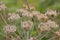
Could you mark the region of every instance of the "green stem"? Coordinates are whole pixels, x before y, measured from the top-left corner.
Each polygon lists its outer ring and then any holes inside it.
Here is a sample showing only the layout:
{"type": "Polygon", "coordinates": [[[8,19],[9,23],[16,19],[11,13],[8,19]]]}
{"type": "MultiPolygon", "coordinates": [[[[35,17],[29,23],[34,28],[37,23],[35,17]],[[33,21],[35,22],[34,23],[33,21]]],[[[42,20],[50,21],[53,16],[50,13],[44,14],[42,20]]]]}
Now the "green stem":
{"type": "Polygon", "coordinates": [[[29,5],[28,0],[25,0],[25,4],[27,4],[28,8],[29,12],[30,10],[30,9],[29,5]]]}
{"type": "Polygon", "coordinates": [[[27,31],[27,40],[29,39],[29,31],[27,31]]]}
{"type": "Polygon", "coordinates": [[[15,37],[19,37],[17,38],[21,40],[20,36],[15,33],[13,33],[17,36],[15,37]]]}
{"type": "Polygon", "coordinates": [[[51,40],[57,37],[55,36],[54,36],[51,38],[47,40],[51,40]]]}
{"type": "Polygon", "coordinates": [[[40,40],[45,37],[49,32],[50,34],[50,31],[48,32],[41,37],[40,40]]]}
{"type": "Polygon", "coordinates": [[[1,17],[3,21],[6,25],[8,25],[2,14],[0,14],[1,17]]]}

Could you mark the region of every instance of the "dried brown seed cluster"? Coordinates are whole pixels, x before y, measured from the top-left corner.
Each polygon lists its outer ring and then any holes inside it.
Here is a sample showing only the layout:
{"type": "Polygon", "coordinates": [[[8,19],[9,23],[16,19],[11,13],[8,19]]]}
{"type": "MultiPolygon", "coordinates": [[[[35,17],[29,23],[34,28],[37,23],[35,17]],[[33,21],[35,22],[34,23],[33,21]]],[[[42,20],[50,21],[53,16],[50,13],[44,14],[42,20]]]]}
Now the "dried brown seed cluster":
{"type": "Polygon", "coordinates": [[[38,29],[41,31],[47,31],[51,30],[50,26],[49,26],[45,23],[41,23],[38,25],[38,29]]]}
{"type": "Polygon", "coordinates": [[[25,22],[21,22],[21,28],[25,30],[30,30],[32,28],[33,24],[33,22],[29,21],[23,21],[25,22]]]}
{"type": "Polygon", "coordinates": [[[9,12],[8,17],[9,15],[8,20],[16,20],[20,19],[20,18],[19,14],[11,13],[10,14],[9,12]]]}
{"type": "Polygon", "coordinates": [[[59,30],[55,32],[56,35],[60,37],[60,30],[59,30]]]}
{"type": "Polygon", "coordinates": [[[49,20],[48,19],[47,24],[50,25],[50,28],[58,28],[59,26],[55,21],[49,20]]]}
{"type": "Polygon", "coordinates": [[[11,33],[15,32],[17,28],[16,27],[15,25],[5,25],[3,28],[4,33],[11,33]]]}
{"type": "Polygon", "coordinates": [[[52,29],[50,28],[58,28],[59,27],[55,21],[49,20],[48,21],[44,23],[42,22],[38,25],[38,29],[42,31],[48,31],[52,29]]]}
{"type": "Polygon", "coordinates": [[[50,9],[49,8],[45,14],[45,15],[52,17],[58,16],[57,15],[56,9],[55,11],[50,9]]]}

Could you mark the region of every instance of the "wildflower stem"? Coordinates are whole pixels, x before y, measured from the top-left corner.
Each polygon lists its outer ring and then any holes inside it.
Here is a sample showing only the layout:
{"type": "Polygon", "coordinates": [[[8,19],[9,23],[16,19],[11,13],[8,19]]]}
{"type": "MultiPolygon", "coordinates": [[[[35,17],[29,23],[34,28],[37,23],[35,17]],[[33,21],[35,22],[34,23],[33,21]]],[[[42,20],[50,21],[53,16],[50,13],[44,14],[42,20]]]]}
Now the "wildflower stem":
{"type": "Polygon", "coordinates": [[[40,40],[45,37],[49,32],[50,34],[50,31],[48,32],[41,37],[40,40]]]}
{"type": "Polygon", "coordinates": [[[1,34],[3,37],[3,33],[0,32],[0,36],[1,34]]]}
{"type": "Polygon", "coordinates": [[[37,35],[38,40],[40,40],[40,38],[42,34],[39,32],[38,33],[38,37],[37,35]]]}
{"type": "Polygon", "coordinates": [[[25,40],[26,40],[26,31],[23,31],[24,38],[22,39],[25,40]]]}
{"type": "Polygon", "coordinates": [[[51,38],[47,40],[51,40],[57,37],[55,36],[54,36],[51,38]]]}
{"type": "Polygon", "coordinates": [[[29,39],[29,30],[27,33],[27,39],[29,39]]]}
{"type": "Polygon", "coordinates": [[[29,12],[30,10],[28,0],[25,0],[26,3],[28,7],[29,12]]]}
{"type": "Polygon", "coordinates": [[[3,21],[6,25],[8,25],[2,14],[0,14],[1,17],[3,21]]]}
{"type": "Polygon", "coordinates": [[[6,34],[4,34],[5,39],[8,40],[9,39],[10,40],[10,38],[11,40],[10,35],[6,34]]]}
{"type": "Polygon", "coordinates": [[[15,32],[14,34],[21,40],[19,34],[18,36],[15,32]]]}
{"type": "Polygon", "coordinates": [[[15,38],[11,35],[10,34],[11,38],[15,38]]]}

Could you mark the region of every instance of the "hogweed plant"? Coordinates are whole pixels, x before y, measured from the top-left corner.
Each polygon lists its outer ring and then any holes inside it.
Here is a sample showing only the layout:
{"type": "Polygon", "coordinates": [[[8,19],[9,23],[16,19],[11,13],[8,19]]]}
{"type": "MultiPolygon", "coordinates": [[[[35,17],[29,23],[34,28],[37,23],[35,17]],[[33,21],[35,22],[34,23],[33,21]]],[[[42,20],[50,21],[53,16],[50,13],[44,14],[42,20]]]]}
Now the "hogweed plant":
{"type": "Polygon", "coordinates": [[[4,5],[6,4],[0,3],[0,17],[3,21],[5,24],[3,26],[3,31],[4,35],[3,33],[3,39],[6,40],[44,40],[42,39],[47,40],[60,40],[60,28],[58,23],[56,22],[58,21],[54,21],[54,17],[55,19],[58,15],[58,14],[55,10],[49,9],[43,14],[38,11],[36,11],[33,5],[30,5],[26,4],[28,5],[24,4],[22,8],[15,10],[17,11],[13,13],[7,12],[5,11],[8,10],[6,6],[4,5]],[[29,9],[29,10],[28,11],[28,9],[29,9]],[[7,16],[4,16],[5,15],[7,16]],[[52,19],[53,19],[53,20],[52,21],[52,19]]]}

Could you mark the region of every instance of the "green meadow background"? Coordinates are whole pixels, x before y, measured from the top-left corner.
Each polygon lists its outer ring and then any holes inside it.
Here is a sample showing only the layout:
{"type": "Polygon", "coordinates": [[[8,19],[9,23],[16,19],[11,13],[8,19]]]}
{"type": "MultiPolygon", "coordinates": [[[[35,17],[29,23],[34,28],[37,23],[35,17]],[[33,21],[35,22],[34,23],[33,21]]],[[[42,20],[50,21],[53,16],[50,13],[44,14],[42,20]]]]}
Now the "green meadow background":
{"type": "MultiPolygon", "coordinates": [[[[43,12],[47,9],[45,8],[50,8],[58,10],[60,10],[60,0],[28,0],[29,5],[30,4],[34,4],[36,8],[36,10],[43,12]]],[[[14,11],[18,8],[22,7],[22,0],[0,0],[3,1],[7,6],[8,8],[9,6],[11,12],[13,10],[14,11]]]]}

